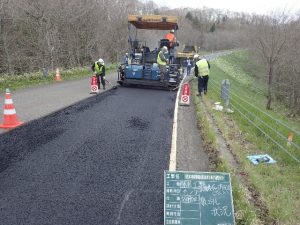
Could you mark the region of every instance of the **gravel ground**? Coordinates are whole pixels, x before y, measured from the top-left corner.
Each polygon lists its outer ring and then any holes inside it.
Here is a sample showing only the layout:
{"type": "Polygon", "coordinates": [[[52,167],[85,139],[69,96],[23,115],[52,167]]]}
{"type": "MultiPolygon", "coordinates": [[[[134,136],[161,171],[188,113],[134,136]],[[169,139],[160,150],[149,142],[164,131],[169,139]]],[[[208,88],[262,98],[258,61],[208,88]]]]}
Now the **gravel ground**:
{"type": "Polygon", "coordinates": [[[200,135],[201,133],[197,126],[197,123],[195,114],[195,110],[192,100],[190,106],[179,106],[178,113],[178,127],[177,150],[177,171],[208,171],[209,162],[208,157],[202,146],[202,141],[200,135]]]}
{"type": "MultiPolygon", "coordinates": [[[[178,111],[177,149],[177,162],[176,169],[179,171],[202,171],[209,172],[209,160],[208,156],[203,147],[201,136],[201,131],[198,129],[197,124],[195,108],[191,98],[190,102],[191,102],[190,106],[179,106],[178,111]]],[[[205,58],[210,61],[214,60],[218,57],[226,55],[232,53],[232,51],[225,51],[221,52],[218,52],[205,55],[205,58]]],[[[188,81],[193,77],[186,77],[186,81],[188,81]]]]}

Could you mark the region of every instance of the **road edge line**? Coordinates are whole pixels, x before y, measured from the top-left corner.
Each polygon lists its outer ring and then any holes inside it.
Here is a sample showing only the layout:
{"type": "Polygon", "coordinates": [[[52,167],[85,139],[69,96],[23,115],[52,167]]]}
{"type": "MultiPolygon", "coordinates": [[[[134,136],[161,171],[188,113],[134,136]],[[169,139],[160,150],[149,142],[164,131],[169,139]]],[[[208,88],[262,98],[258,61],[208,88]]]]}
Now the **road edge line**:
{"type": "Polygon", "coordinates": [[[169,166],[169,171],[176,171],[176,160],[177,142],[177,128],[178,114],[179,96],[181,91],[182,85],[184,81],[186,76],[184,76],[179,86],[176,98],[175,104],[174,115],[173,124],[172,137],[171,148],[169,166]]]}

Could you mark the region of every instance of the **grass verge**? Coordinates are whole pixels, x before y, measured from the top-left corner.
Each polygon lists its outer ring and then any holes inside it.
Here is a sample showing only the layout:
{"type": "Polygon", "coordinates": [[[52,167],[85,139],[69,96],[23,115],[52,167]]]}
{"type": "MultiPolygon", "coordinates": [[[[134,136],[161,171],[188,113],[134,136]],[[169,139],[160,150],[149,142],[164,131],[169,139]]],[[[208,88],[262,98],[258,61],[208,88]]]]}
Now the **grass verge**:
{"type": "Polygon", "coordinates": [[[213,130],[212,125],[208,120],[206,114],[207,110],[204,110],[203,103],[201,103],[200,98],[196,96],[197,90],[197,83],[195,79],[192,83],[192,99],[195,106],[196,111],[196,115],[198,126],[201,130],[201,134],[203,139],[204,147],[206,151],[209,156],[210,166],[210,171],[227,172],[231,174],[231,179],[233,195],[233,200],[235,211],[235,216],[236,224],[246,225],[247,224],[260,224],[255,213],[255,207],[249,204],[245,188],[239,181],[233,169],[228,166],[226,161],[221,157],[216,140],[216,135],[213,130]]]}
{"type": "MultiPolygon", "coordinates": [[[[212,64],[211,74],[209,84],[209,95],[204,97],[204,100],[208,106],[208,113],[212,115],[217,123],[219,128],[230,147],[232,153],[238,163],[238,169],[234,168],[224,159],[217,165],[216,169],[233,173],[232,179],[234,200],[237,224],[278,224],[282,225],[286,224],[299,224],[300,198],[299,186],[300,182],[300,170],[299,163],[295,162],[288,154],[267,138],[261,130],[267,133],[275,140],[279,139],[273,131],[274,130],[284,133],[289,132],[279,124],[274,123],[269,117],[265,117],[263,113],[265,96],[260,92],[251,86],[253,77],[249,78],[251,71],[243,64],[247,63],[247,54],[241,53],[223,57],[212,64]],[[213,103],[220,100],[220,84],[223,79],[229,79],[231,83],[231,92],[232,90],[231,101],[232,105],[235,109],[234,114],[229,114],[212,110],[213,103]],[[254,166],[246,159],[249,154],[270,154],[278,163],[270,165],[264,164],[254,166]],[[246,186],[254,195],[257,194],[256,198],[249,197],[243,186],[246,186]],[[254,105],[261,110],[250,107],[247,101],[254,105]],[[240,181],[241,174],[245,181],[245,185],[240,181]],[[262,127],[262,121],[269,126],[262,127]],[[241,101],[241,99],[247,99],[246,103],[241,101]],[[245,119],[246,115],[250,120],[245,119]],[[228,67],[234,68],[236,69],[228,69],[228,67]],[[258,125],[259,129],[253,125],[258,125]],[[236,73],[233,77],[232,73],[236,73]],[[255,201],[259,200],[259,204],[255,201]],[[253,115],[249,114],[251,111],[253,115]]],[[[289,126],[296,129],[299,127],[299,123],[287,118],[283,112],[267,111],[271,116],[282,121],[289,126]]],[[[197,116],[203,106],[199,100],[198,107],[196,102],[197,116]]],[[[206,119],[202,118],[197,121],[203,124],[199,127],[208,126],[202,122],[206,119]]],[[[295,136],[295,140],[297,144],[300,138],[295,136]]],[[[282,145],[286,148],[286,140],[282,145]]],[[[299,152],[294,152],[298,158],[299,152]]],[[[202,129],[205,136],[207,132],[202,129]]],[[[208,133],[208,137],[212,135],[208,133]]]]}

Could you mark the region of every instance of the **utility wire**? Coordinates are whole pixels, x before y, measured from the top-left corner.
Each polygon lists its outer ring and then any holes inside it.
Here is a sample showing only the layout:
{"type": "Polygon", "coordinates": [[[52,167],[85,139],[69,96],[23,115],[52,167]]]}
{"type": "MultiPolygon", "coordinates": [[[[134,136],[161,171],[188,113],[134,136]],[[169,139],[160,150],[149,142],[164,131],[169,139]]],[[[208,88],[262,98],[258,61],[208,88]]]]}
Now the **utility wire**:
{"type": "MultiPolygon", "coordinates": [[[[247,104],[253,107],[254,107],[254,106],[240,97],[233,92],[230,93],[235,96],[237,98],[243,101],[247,104]]],[[[274,130],[274,128],[267,124],[265,124],[265,122],[261,120],[261,122],[262,122],[276,133],[278,133],[279,134],[278,132],[274,130]]],[[[265,113],[265,115],[266,115],[277,123],[278,122],[280,121],[276,119],[275,119],[269,115],[265,113]]],[[[284,125],[284,127],[290,130],[292,130],[296,132],[298,131],[296,131],[284,124],[280,124],[283,125],[284,125]]],[[[294,144],[296,148],[300,149],[300,146],[299,146],[294,143],[292,144],[294,144]]],[[[263,112],[264,113],[263,111],[256,107],[255,107],[259,112],[263,112]]],[[[285,140],[287,138],[280,133],[281,138],[282,136],[285,140]]],[[[217,87],[218,85],[215,81],[212,81],[217,87]]],[[[248,111],[248,109],[243,109],[246,111],[248,111]]],[[[225,88],[228,92],[229,90],[225,88]]],[[[258,118],[257,116],[254,117],[258,118]]]]}
{"type": "MultiPolygon", "coordinates": [[[[242,98],[233,92],[229,93],[233,95],[234,95],[234,96],[247,104],[251,106],[268,117],[273,120],[275,121],[289,130],[294,132],[296,135],[300,136],[300,132],[296,130],[295,129],[288,126],[281,121],[277,119],[265,112],[260,109],[256,106],[252,104],[251,103],[246,101],[242,98]]],[[[212,79],[212,83],[213,81],[217,86],[218,84],[214,81],[212,79]]],[[[249,97],[247,98],[251,100],[249,97]]]]}
{"type": "MultiPolygon", "coordinates": [[[[248,111],[248,109],[247,109],[236,101],[233,97],[232,100],[231,98],[232,102],[235,102],[236,106],[237,105],[245,111],[250,114],[256,119],[262,123],[264,125],[271,130],[276,134],[284,140],[282,141],[286,141],[286,137],[284,135],[277,131],[271,126],[261,119],[261,118],[257,116],[253,113],[248,111]]],[[[296,143],[292,142],[291,141],[291,145],[292,145],[299,150],[300,150],[300,145],[299,147],[296,143]]]]}
{"type": "MultiPolygon", "coordinates": [[[[299,163],[300,163],[300,160],[288,151],[279,143],[275,140],[268,134],[258,126],[248,117],[237,108],[239,107],[237,107],[232,104],[232,106],[236,111],[240,113],[240,115],[244,118],[251,124],[255,127],[261,132],[274,143],[281,149],[285,152],[292,158],[299,163]]],[[[214,83],[213,88],[216,91],[214,92],[218,92],[217,89],[217,85],[215,84],[214,83]]],[[[247,109],[246,111],[248,111],[247,109]]]]}

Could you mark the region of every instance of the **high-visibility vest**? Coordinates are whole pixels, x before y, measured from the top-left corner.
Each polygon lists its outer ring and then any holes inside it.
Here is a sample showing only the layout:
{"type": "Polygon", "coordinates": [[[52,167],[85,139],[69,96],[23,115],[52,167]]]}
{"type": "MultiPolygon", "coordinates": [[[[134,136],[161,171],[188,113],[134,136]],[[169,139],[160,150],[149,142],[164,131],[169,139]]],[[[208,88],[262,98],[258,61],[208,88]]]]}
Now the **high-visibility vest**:
{"type": "Polygon", "coordinates": [[[163,65],[163,66],[167,64],[167,63],[160,58],[160,53],[161,55],[162,51],[160,51],[157,57],[157,62],[159,65],[163,65]]]}
{"type": "Polygon", "coordinates": [[[103,70],[103,65],[99,66],[99,65],[96,61],[95,64],[95,68],[96,74],[102,74],[103,70]]]}
{"type": "Polygon", "coordinates": [[[209,74],[209,70],[208,61],[207,63],[206,59],[202,59],[197,62],[196,63],[196,64],[198,68],[198,73],[199,71],[200,76],[208,76],[209,74]]]}

